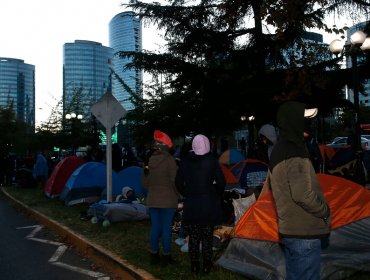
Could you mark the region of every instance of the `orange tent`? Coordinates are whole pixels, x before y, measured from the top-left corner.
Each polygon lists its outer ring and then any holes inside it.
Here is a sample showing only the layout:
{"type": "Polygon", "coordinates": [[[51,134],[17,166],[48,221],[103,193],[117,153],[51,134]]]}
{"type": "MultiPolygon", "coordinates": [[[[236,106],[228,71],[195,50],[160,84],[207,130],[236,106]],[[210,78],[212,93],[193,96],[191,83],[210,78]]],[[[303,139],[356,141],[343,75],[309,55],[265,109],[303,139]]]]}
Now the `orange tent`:
{"type": "MultiPolygon", "coordinates": [[[[358,272],[370,272],[370,235],[370,191],[362,186],[343,178],[325,174],[317,174],[324,193],[332,212],[331,232],[328,247],[322,250],[321,257],[321,268],[320,279],[344,279],[358,272]]],[[[279,242],[277,217],[275,206],[271,192],[267,192],[248,209],[235,227],[235,235],[230,241],[227,247],[221,256],[216,262],[217,265],[251,279],[285,279],[285,259],[282,247],[279,242]]]]}
{"type": "Polygon", "coordinates": [[[226,183],[231,185],[238,184],[239,182],[238,180],[233,174],[230,170],[229,168],[222,164],[220,164],[222,170],[225,177],[226,183]]]}
{"type": "MultiPolygon", "coordinates": [[[[370,191],[358,184],[340,177],[324,174],[317,174],[318,178],[323,190],[324,195],[328,202],[332,212],[332,219],[331,228],[335,229],[350,223],[370,216],[370,191]]],[[[278,232],[277,214],[271,191],[267,192],[254,204],[250,207],[240,220],[236,226],[235,233],[235,237],[248,238],[260,240],[279,241],[278,232]]]]}

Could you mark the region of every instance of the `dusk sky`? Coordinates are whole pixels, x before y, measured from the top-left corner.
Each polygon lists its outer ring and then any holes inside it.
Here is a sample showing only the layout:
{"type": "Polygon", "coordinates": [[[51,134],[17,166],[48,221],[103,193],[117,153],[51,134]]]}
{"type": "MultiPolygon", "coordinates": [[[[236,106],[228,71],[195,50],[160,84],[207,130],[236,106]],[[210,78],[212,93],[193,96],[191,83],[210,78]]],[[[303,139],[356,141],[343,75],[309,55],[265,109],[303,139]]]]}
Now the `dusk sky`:
{"type": "MultiPolygon", "coordinates": [[[[0,49],[0,57],[21,59],[26,63],[35,65],[36,87],[36,123],[46,120],[49,116],[52,109],[62,97],[63,44],[80,40],[86,40],[100,42],[105,46],[109,46],[109,21],[117,14],[126,10],[121,4],[128,0],[65,0],[61,1],[39,0],[0,0],[0,7],[1,14],[0,21],[1,40],[0,49]]],[[[143,48],[152,50],[157,48],[159,39],[155,34],[155,29],[143,26],[143,48]]]]}
{"type": "MultiPolygon", "coordinates": [[[[63,44],[80,40],[87,40],[99,42],[105,46],[109,46],[109,21],[117,14],[126,10],[121,5],[129,0],[65,0],[61,1],[39,0],[0,0],[0,7],[1,14],[0,21],[1,40],[0,49],[0,57],[15,58],[22,60],[26,63],[35,65],[36,73],[36,123],[38,124],[48,118],[52,109],[62,97],[63,44]]],[[[154,27],[143,26],[143,49],[152,50],[158,49],[161,42],[154,27]]],[[[324,35],[324,42],[329,43],[335,37],[324,35]]],[[[344,22],[330,20],[331,23],[344,24],[344,22]]],[[[352,22],[345,22],[350,26],[352,22]]]]}

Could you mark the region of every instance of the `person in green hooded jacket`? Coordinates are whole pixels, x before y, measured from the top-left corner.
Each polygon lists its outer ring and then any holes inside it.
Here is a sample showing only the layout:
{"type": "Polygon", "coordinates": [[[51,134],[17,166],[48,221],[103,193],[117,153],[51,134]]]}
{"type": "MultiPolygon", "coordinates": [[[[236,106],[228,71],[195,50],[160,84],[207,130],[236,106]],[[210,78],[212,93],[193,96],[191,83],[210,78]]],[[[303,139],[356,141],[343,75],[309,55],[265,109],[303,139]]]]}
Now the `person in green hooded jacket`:
{"type": "Polygon", "coordinates": [[[279,138],[272,151],[269,166],[270,184],[277,210],[279,233],[285,256],[286,274],[286,280],[313,280],[320,279],[321,247],[328,239],[330,232],[331,212],[328,204],[323,194],[314,169],[311,162],[304,138],[304,129],[305,117],[315,117],[318,109],[307,109],[304,103],[293,101],[283,103],[279,108],[276,119],[279,130],[279,138]]]}

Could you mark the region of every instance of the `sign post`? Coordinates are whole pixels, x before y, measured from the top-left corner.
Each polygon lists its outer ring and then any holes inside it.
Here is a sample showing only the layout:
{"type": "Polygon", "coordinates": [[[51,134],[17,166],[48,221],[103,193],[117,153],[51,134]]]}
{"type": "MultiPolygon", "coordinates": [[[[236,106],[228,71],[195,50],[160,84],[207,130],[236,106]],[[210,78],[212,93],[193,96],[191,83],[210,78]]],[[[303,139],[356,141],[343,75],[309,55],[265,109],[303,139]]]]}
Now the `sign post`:
{"type": "Polygon", "coordinates": [[[106,129],[106,133],[107,139],[106,148],[107,186],[107,201],[110,202],[112,201],[112,138],[112,128],[115,124],[119,120],[126,115],[126,111],[113,95],[108,91],[99,101],[92,106],[91,111],[92,113],[100,122],[106,129]]]}

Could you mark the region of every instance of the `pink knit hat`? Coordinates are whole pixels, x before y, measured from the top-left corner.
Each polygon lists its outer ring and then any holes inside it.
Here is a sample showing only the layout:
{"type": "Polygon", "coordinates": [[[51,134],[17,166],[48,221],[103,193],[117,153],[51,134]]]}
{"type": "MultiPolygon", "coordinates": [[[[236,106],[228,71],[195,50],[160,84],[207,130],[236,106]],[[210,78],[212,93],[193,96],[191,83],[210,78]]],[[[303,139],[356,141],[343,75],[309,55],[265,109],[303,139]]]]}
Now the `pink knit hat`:
{"type": "Polygon", "coordinates": [[[196,155],[203,155],[209,152],[210,152],[210,144],[209,139],[205,136],[201,134],[199,134],[195,136],[192,143],[192,149],[196,155]]]}
{"type": "Polygon", "coordinates": [[[159,130],[155,130],[154,133],[154,140],[158,142],[162,143],[166,145],[170,148],[174,147],[173,146],[172,140],[170,138],[166,133],[162,132],[159,130]]]}

